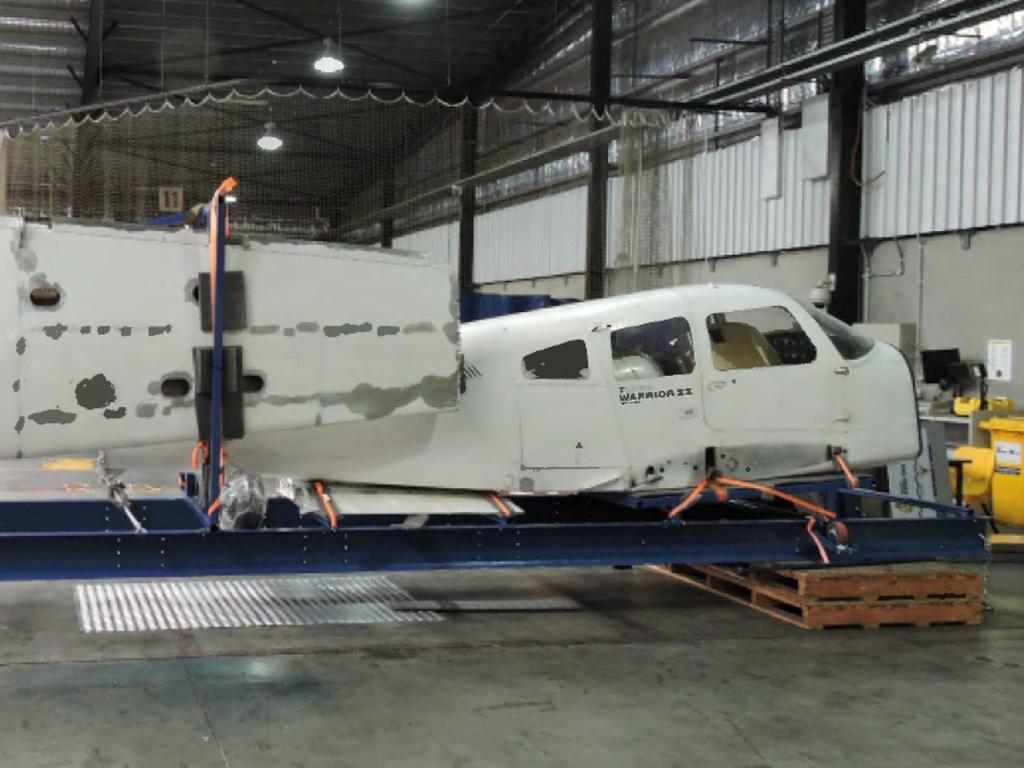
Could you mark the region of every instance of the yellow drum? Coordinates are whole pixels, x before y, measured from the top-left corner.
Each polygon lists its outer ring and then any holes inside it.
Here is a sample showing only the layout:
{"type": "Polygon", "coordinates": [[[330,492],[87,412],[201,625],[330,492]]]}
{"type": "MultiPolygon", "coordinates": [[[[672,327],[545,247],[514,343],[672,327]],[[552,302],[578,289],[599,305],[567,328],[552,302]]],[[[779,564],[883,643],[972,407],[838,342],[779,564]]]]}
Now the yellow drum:
{"type": "Polygon", "coordinates": [[[993,418],[981,423],[981,427],[991,432],[995,469],[992,481],[993,514],[997,521],[1012,525],[1024,526],[1024,476],[1022,476],[1022,453],[1024,453],[1024,417],[1014,417],[1009,416],[993,418]]]}
{"type": "MultiPolygon", "coordinates": [[[[965,504],[985,504],[989,502],[990,485],[994,467],[994,452],[988,448],[969,446],[960,446],[953,453],[953,458],[964,461],[963,470],[963,500],[965,504]]],[[[951,486],[955,487],[956,471],[950,467],[950,478],[951,486]]]]}

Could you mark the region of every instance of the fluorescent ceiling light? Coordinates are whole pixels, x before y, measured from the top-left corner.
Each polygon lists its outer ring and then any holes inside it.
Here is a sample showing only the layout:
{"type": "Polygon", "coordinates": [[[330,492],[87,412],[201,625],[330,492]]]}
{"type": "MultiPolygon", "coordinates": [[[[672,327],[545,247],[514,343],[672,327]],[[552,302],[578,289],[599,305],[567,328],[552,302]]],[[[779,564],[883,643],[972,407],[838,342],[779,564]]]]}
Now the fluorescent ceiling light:
{"type": "Polygon", "coordinates": [[[259,138],[256,143],[258,148],[265,151],[275,151],[279,149],[283,146],[283,142],[281,138],[276,135],[274,123],[269,122],[265,124],[265,134],[259,138]]]}
{"type": "Polygon", "coordinates": [[[314,69],[323,74],[334,74],[343,70],[345,65],[341,59],[337,47],[333,41],[329,39],[324,39],[324,51],[321,55],[314,63],[314,69]]]}

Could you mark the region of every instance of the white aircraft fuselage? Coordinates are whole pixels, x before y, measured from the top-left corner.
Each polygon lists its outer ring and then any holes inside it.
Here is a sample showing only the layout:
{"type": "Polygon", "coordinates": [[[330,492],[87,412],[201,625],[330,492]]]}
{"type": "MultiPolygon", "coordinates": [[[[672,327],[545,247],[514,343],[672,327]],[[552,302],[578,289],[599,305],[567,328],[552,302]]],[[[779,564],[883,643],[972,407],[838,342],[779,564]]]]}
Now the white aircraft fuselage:
{"type": "MultiPolygon", "coordinates": [[[[229,461],[247,472],[358,485],[516,493],[575,493],[589,490],[656,491],[692,488],[712,469],[740,479],[768,480],[829,471],[837,449],[854,468],[876,466],[917,454],[917,412],[909,367],[896,349],[860,338],[840,323],[776,291],[747,286],[686,286],[620,296],[458,325],[458,286],[450,269],[424,254],[327,243],[299,243],[252,239],[227,247],[225,305],[225,429],[229,461]]],[[[0,365],[10,378],[0,397],[0,459],[107,451],[108,467],[185,469],[210,410],[212,365],[207,238],[204,234],[0,217],[0,365]]]]}
{"type": "Polygon", "coordinates": [[[463,389],[457,410],[250,435],[231,445],[231,460],[249,471],[361,484],[496,491],[506,493],[573,493],[591,490],[650,491],[692,488],[711,467],[738,479],[762,480],[833,471],[831,452],[841,449],[852,467],[873,467],[918,454],[919,444],[916,406],[910,367],[897,349],[855,336],[849,328],[819,312],[820,323],[802,304],[776,291],[749,286],[705,285],[664,289],[584,302],[462,325],[463,389]]]}

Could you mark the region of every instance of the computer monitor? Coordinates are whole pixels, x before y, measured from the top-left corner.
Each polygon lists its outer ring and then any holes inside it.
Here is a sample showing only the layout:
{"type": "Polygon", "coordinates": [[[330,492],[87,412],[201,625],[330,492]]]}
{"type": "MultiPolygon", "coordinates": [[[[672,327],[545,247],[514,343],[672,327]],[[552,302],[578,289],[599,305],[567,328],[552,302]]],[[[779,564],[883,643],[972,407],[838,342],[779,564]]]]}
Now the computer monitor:
{"type": "Polygon", "coordinates": [[[941,384],[956,383],[956,379],[961,378],[955,373],[958,369],[954,368],[951,374],[951,366],[956,366],[961,363],[959,349],[947,349],[921,350],[922,370],[925,382],[931,384],[941,384]]]}

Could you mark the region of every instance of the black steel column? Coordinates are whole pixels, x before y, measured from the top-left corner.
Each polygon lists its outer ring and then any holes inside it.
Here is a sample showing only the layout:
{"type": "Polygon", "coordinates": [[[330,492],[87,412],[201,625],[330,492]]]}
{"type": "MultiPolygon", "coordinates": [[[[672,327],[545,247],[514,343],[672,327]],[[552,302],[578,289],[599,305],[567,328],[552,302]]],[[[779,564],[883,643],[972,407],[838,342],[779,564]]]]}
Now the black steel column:
{"type": "MultiPolygon", "coordinates": [[[[860,294],[862,266],[860,238],[861,189],[855,180],[861,178],[861,158],[854,151],[865,81],[862,62],[833,73],[829,95],[829,144],[828,155],[830,182],[828,269],[835,281],[829,308],[831,314],[847,322],[854,322],[860,318],[860,294]]],[[[837,42],[865,31],[865,0],[835,0],[834,36],[837,42]]]]}
{"type": "MultiPolygon", "coordinates": [[[[103,218],[108,212],[105,207],[103,163],[106,156],[102,140],[106,127],[85,121],[77,126],[74,135],[74,139],[71,216],[86,218],[103,218]]],[[[103,0],[91,0],[88,12],[88,27],[83,36],[86,44],[83,74],[81,80],[81,105],[85,106],[96,102],[99,97],[102,76],[103,14],[103,0]]]]}
{"type": "Polygon", "coordinates": [[[82,85],[81,105],[87,105],[93,103],[98,97],[101,80],[102,64],[103,24],[103,0],[91,0],[89,11],[89,21],[86,36],[86,47],[82,85]]]}
{"type": "MultiPolygon", "coordinates": [[[[460,202],[459,251],[459,275],[460,291],[466,293],[473,291],[474,241],[475,235],[474,222],[476,211],[475,186],[464,185],[461,190],[460,202]]],[[[478,117],[478,111],[474,106],[468,105],[463,109],[460,178],[467,179],[475,174],[476,164],[478,117]]]]}
{"type": "MultiPolygon", "coordinates": [[[[607,228],[607,190],[609,167],[607,143],[589,150],[590,174],[588,186],[586,252],[585,298],[600,298],[604,292],[607,228]]],[[[607,100],[610,96],[611,77],[612,25],[612,0],[592,0],[592,34],[590,58],[590,90],[596,112],[603,115],[607,107],[607,100]]],[[[594,131],[606,124],[595,117],[592,122],[594,131]]]]}
{"type": "MultiPolygon", "coordinates": [[[[380,220],[381,247],[387,248],[391,248],[393,244],[394,228],[394,221],[392,213],[388,213],[380,220]]],[[[387,177],[383,180],[382,197],[382,208],[386,211],[392,208],[395,202],[395,183],[392,169],[387,177]]]]}

